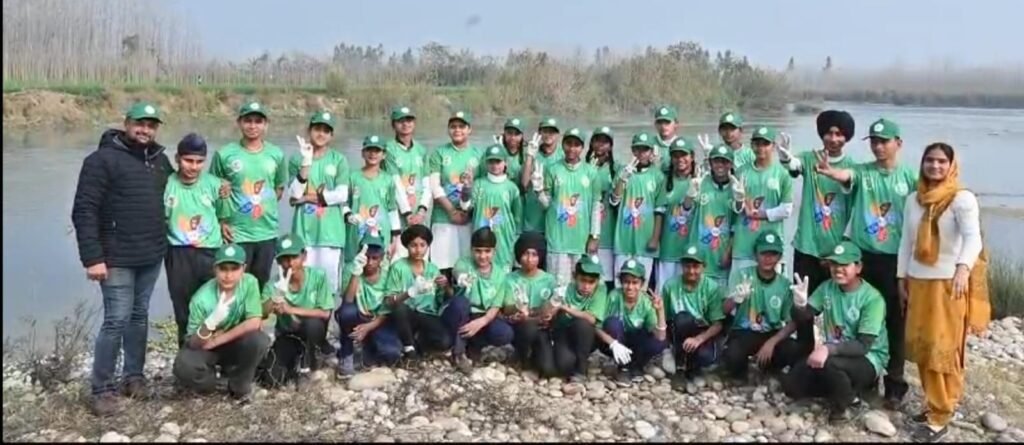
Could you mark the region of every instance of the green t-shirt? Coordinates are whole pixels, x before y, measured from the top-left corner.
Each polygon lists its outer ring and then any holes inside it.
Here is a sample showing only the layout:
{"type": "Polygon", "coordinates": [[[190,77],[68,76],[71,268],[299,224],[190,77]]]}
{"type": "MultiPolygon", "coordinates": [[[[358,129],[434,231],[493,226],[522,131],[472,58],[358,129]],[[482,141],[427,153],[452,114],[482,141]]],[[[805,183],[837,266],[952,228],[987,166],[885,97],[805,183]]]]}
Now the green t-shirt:
{"type": "MultiPolygon", "coordinates": [[[[397,209],[395,201],[395,184],[392,174],[380,170],[377,175],[371,178],[362,170],[356,170],[350,175],[349,186],[350,199],[349,205],[353,213],[360,215],[362,221],[358,226],[347,225],[347,237],[346,246],[359,246],[362,239],[367,235],[379,237],[386,243],[390,241],[391,231],[398,229],[391,227],[391,213],[397,209]]],[[[358,249],[352,248],[345,251],[346,262],[352,261],[358,253],[358,249]]]]}
{"type": "MultiPolygon", "coordinates": [[[[613,188],[613,174],[608,165],[604,165],[597,168],[598,172],[597,178],[602,195],[603,208],[600,215],[601,223],[601,227],[599,243],[599,248],[611,250],[615,247],[615,230],[617,226],[617,214],[609,201],[613,188]]],[[[613,165],[614,171],[618,171],[623,167],[620,165],[613,165]]]]}
{"type": "MultiPolygon", "coordinates": [[[[416,276],[408,258],[401,258],[390,265],[385,282],[385,295],[394,295],[406,292],[416,281],[416,276]]],[[[405,299],[405,304],[417,312],[430,315],[439,315],[443,307],[437,293],[442,292],[439,288],[435,294],[427,295],[420,295],[414,298],[405,299]]],[[[432,282],[440,275],[440,271],[433,263],[425,262],[422,276],[427,280],[432,282]]]]}
{"type": "Polygon", "coordinates": [[[498,241],[493,260],[495,267],[507,270],[515,264],[514,253],[514,245],[520,233],[520,227],[518,223],[521,219],[522,209],[522,203],[519,189],[509,177],[496,181],[488,176],[474,182],[471,196],[473,207],[473,230],[488,227],[493,231],[498,241]]]}
{"type": "Polygon", "coordinates": [[[268,141],[264,141],[262,149],[258,152],[249,152],[237,142],[230,143],[216,152],[209,171],[215,176],[227,180],[231,183],[232,212],[228,220],[233,231],[234,243],[255,242],[275,239],[278,235],[278,201],[276,190],[286,188],[287,176],[287,167],[283,150],[268,141]]]}
{"type": "Polygon", "coordinates": [[[680,275],[669,280],[664,286],[663,295],[665,306],[669,312],[666,316],[672,316],[684,312],[688,313],[704,325],[708,325],[725,319],[725,315],[723,311],[724,292],[715,279],[703,275],[693,289],[688,288],[680,275]]]}
{"type": "Polygon", "coordinates": [[[545,234],[549,253],[580,255],[586,253],[586,244],[590,234],[592,209],[599,203],[602,196],[601,182],[598,178],[599,173],[594,166],[581,160],[574,166],[570,166],[563,162],[556,163],[545,169],[545,186],[550,198],[550,206],[545,210],[546,216],[545,234]]]}
{"type": "Polygon", "coordinates": [[[498,291],[504,284],[505,279],[508,274],[507,270],[493,265],[489,274],[485,276],[478,270],[470,257],[462,257],[456,263],[452,274],[454,281],[463,274],[468,274],[474,277],[473,285],[468,290],[465,297],[470,301],[471,313],[483,313],[492,308],[502,307],[503,301],[498,291]]]}
{"type": "Polygon", "coordinates": [[[556,286],[556,278],[546,271],[540,270],[532,277],[526,276],[518,269],[507,275],[505,281],[500,290],[500,296],[501,306],[505,307],[518,305],[519,298],[526,298],[528,309],[538,309],[548,301],[556,286]]]}
{"type": "MultiPolygon", "coordinates": [[[[263,314],[258,280],[252,275],[244,272],[235,290],[234,300],[230,305],[228,316],[217,326],[216,331],[227,331],[249,319],[256,318],[261,318],[263,314]]],[[[189,316],[187,328],[187,335],[195,335],[208,317],[216,307],[219,301],[219,287],[215,278],[209,280],[194,293],[189,304],[189,316]]]]}
{"type": "MultiPolygon", "coordinates": [[[[302,239],[307,247],[324,247],[345,248],[346,234],[340,205],[322,206],[318,203],[304,203],[296,206],[293,216],[292,231],[294,235],[302,239]]],[[[321,189],[331,191],[348,182],[350,173],[347,159],[339,152],[329,148],[318,158],[314,158],[306,184],[306,191],[315,191],[321,189]]],[[[289,161],[289,183],[296,179],[301,168],[302,154],[294,154],[289,161]]]]}
{"type": "Polygon", "coordinates": [[[384,168],[389,173],[399,177],[406,190],[405,198],[411,211],[415,212],[422,201],[424,193],[431,193],[424,188],[423,180],[427,175],[427,148],[414,139],[411,147],[407,148],[394,139],[388,141],[385,147],[386,154],[384,168]]]}
{"type": "Polygon", "coordinates": [[[668,178],[666,184],[659,189],[654,212],[663,216],[662,231],[660,237],[659,260],[678,263],[689,244],[691,229],[693,225],[690,220],[692,211],[686,211],[683,205],[686,195],[690,187],[690,179],[672,176],[673,190],[667,191],[668,178]]]}
{"type": "MultiPolygon", "coordinates": [[[[585,312],[595,317],[597,323],[597,327],[600,328],[602,322],[608,317],[611,308],[610,298],[605,286],[599,284],[593,294],[588,297],[580,295],[577,290],[574,282],[567,289],[564,301],[564,305],[568,306],[580,311],[585,312]]],[[[568,324],[574,318],[563,311],[562,312],[558,322],[563,325],[568,324]]]]}
{"type": "Polygon", "coordinates": [[[665,174],[657,168],[649,167],[634,173],[625,186],[618,210],[617,226],[615,233],[615,255],[629,255],[655,258],[658,252],[648,252],[646,248],[654,232],[654,210],[659,189],[664,188],[665,174]]]}
{"type": "MultiPolygon", "coordinates": [[[[510,179],[516,184],[521,184],[521,176],[523,165],[523,158],[525,155],[522,150],[516,154],[512,154],[506,149],[505,153],[506,157],[505,161],[506,165],[506,173],[510,179]]],[[[481,177],[486,175],[486,171],[482,171],[481,177]]],[[[481,163],[482,169],[485,169],[485,163],[481,163]]]]}
{"type": "Polygon", "coordinates": [[[177,174],[170,175],[164,192],[164,207],[168,228],[168,241],[170,246],[188,246],[200,248],[216,248],[221,246],[223,242],[218,218],[226,218],[230,213],[230,202],[219,198],[221,179],[206,173],[202,173],[193,184],[184,184],[177,174]]]}
{"type": "Polygon", "coordinates": [[[699,201],[694,203],[693,213],[690,218],[692,226],[690,242],[698,245],[705,262],[705,276],[722,279],[728,277],[730,269],[721,267],[722,260],[729,252],[729,247],[732,242],[732,231],[738,216],[733,209],[733,203],[732,192],[729,184],[717,185],[710,175],[702,181],[699,201]]]}
{"type": "MultiPolygon", "coordinates": [[[[474,146],[470,145],[462,149],[458,149],[450,142],[437,148],[428,158],[428,171],[430,175],[439,174],[441,187],[450,203],[457,208],[461,199],[462,186],[461,177],[467,171],[476,176],[480,173],[478,169],[481,163],[481,150],[474,146]]],[[[430,219],[434,223],[452,224],[449,215],[440,208],[433,212],[430,219]]]]}
{"type": "MultiPolygon", "coordinates": [[[[527,188],[524,199],[523,231],[529,231],[544,232],[546,223],[546,215],[545,210],[539,201],[536,193],[532,186],[527,188]]],[[[534,162],[541,165],[545,172],[550,166],[563,160],[564,154],[560,144],[559,144],[550,156],[545,154],[540,150],[534,162]]]]}
{"type": "Polygon", "coordinates": [[[779,273],[771,282],[765,283],[758,277],[756,265],[740,271],[735,281],[728,284],[733,291],[744,277],[750,277],[753,285],[753,292],[744,302],[735,309],[735,315],[732,328],[738,330],[748,330],[758,332],[770,332],[780,330],[790,319],[790,313],[792,305],[792,297],[790,287],[790,281],[779,273]]]}
{"type": "MultiPolygon", "coordinates": [[[[844,234],[850,215],[850,195],[844,192],[841,184],[816,172],[815,167],[817,160],[815,153],[810,151],[796,155],[802,164],[801,175],[803,179],[801,205],[799,211],[799,219],[793,245],[796,250],[808,255],[819,257],[830,251],[843,240],[844,234]]],[[[856,163],[848,156],[844,156],[840,161],[831,163],[834,169],[852,169],[856,163]]]]}
{"type": "Polygon", "coordinates": [[[347,263],[342,274],[344,284],[342,290],[347,289],[351,279],[359,279],[359,289],[356,294],[355,300],[357,307],[361,314],[372,315],[385,315],[391,312],[390,307],[382,303],[384,296],[389,295],[386,291],[386,283],[387,271],[383,270],[377,275],[377,281],[371,284],[364,275],[356,277],[352,275],[352,263],[347,263]]]}
{"type": "Polygon", "coordinates": [[[853,208],[851,212],[850,235],[853,242],[864,251],[885,254],[897,254],[901,242],[904,208],[907,195],[916,190],[918,179],[918,172],[904,165],[899,165],[891,172],[883,170],[873,162],[857,164],[852,170],[850,189],[852,196],[853,208]]]}
{"type": "Polygon", "coordinates": [[[756,156],[752,148],[745,144],[740,148],[733,151],[733,168],[738,173],[741,168],[754,163],[756,156]]]}
{"type": "MultiPolygon", "coordinates": [[[[331,289],[326,278],[326,273],[322,268],[311,266],[304,266],[305,278],[301,289],[296,293],[288,292],[285,296],[285,300],[292,306],[304,309],[317,309],[327,311],[333,311],[334,307],[333,289],[331,289]]],[[[263,287],[261,303],[265,303],[273,298],[277,290],[274,282],[267,281],[263,287]]],[[[291,315],[277,315],[277,325],[280,329],[291,326],[291,315]]]]}
{"type": "Polygon", "coordinates": [[[879,376],[889,361],[889,349],[887,332],[885,323],[886,313],[886,303],[880,293],[865,280],[854,292],[846,293],[831,279],[821,284],[809,299],[810,306],[822,314],[823,332],[826,344],[855,340],[859,334],[876,336],[866,357],[873,365],[879,376]]]}
{"type": "Polygon", "coordinates": [[[621,289],[614,289],[609,296],[609,302],[612,307],[608,312],[613,316],[620,317],[623,322],[626,331],[632,331],[642,329],[648,331],[654,331],[657,325],[657,313],[650,300],[646,295],[640,295],[632,308],[627,306],[624,295],[621,289]]]}
{"type": "MultiPolygon", "coordinates": [[[[773,208],[785,203],[792,203],[792,179],[787,170],[776,161],[772,161],[770,165],[763,169],[759,169],[752,163],[740,169],[736,176],[745,182],[747,199],[756,209],[765,210],[773,208]]],[[[732,254],[734,258],[754,258],[754,244],[759,234],[765,231],[772,231],[782,234],[784,221],[773,222],[766,220],[749,218],[744,214],[740,214],[737,219],[734,229],[734,242],[732,254]]]]}
{"type": "Polygon", "coordinates": [[[667,140],[663,140],[659,135],[655,134],[654,154],[660,156],[659,169],[667,174],[671,172],[671,156],[670,147],[673,142],[681,136],[675,135],[667,140]]]}

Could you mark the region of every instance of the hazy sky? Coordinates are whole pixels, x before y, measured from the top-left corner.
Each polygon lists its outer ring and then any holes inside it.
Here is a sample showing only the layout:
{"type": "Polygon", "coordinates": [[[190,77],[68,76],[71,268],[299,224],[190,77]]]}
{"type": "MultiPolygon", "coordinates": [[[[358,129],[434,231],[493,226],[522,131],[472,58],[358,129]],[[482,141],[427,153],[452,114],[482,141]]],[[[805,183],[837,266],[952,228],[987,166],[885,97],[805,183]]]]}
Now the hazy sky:
{"type": "Polygon", "coordinates": [[[1024,16],[1024,0],[849,0],[844,2],[785,0],[678,1],[664,0],[535,0],[489,1],[372,0],[368,1],[176,0],[170,3],[184,11],[200,32],[208,54],[240,60],[268,50],[275,52],[296,50],[325,55],[335,43],[383,44],[389,52],[422,45],[430,41],[500,55],[512,47],[546,49],[568,54],[581,47],[589,56],[595,47],[606,45],[621,52],[651,46],[662,46],[681,40],[694,40],[713,51],[728,49],[748,56],[755,63],[782,68],[792,55],[800,66],[819,67],[829,54],[840,67],[882,67],[897,64],[921,66],[951,62],[957,65],[1024,65],[1024,51],[1020,46],[1019,22],[1024,16]]]}

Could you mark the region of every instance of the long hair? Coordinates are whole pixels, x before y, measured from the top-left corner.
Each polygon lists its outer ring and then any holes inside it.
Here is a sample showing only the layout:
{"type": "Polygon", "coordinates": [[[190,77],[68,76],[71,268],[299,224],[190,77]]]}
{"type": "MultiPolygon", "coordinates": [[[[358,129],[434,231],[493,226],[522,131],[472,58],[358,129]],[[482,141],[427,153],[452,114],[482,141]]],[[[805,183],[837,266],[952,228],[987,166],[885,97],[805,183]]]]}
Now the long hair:
{"type": "MultiPolygon", "coordinates": [[[[671,161],[671,153],[670,155],[669,170],[667,179],[665,182],[666,192],[671,193],[674,188],[674,179],[676,175],[675,169],[673,164],[671,161]]],[[[690,153],[690,171],[691,179],[695,174],[695,168],[696,164],[694,153],[690,153]]]]}
{"type": "MultiPolygon", "coordinates": [[[[614,158],[614,140],[611,136],[606,136],[609,140],[610,144],[609,153],[609,158],[607,164],[610,176],[613,180],[615,177],[615,173],[614,168],[615,163],[614,158]]],[[[590,143],[588,144],[588,148],[587,152],[585,156],[585,160],[588,164],[591,161],[594,155],[593,138],[592,136],[590,143]]]]}

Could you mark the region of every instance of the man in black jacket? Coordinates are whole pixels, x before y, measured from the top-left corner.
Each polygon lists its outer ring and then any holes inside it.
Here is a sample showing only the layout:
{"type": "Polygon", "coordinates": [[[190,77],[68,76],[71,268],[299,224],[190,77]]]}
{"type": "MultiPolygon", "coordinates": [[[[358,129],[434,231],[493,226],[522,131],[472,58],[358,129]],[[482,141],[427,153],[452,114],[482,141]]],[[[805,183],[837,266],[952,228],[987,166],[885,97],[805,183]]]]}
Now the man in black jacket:
{"type": "Polygon", "coordinates": [[[161,146],[154,140],[161,122],[159,110],[152,104],[141,102],[132,106],[125,115],[124,130],[109,129],[102,135],[97,150],[85,158],[79,177],[72,213],[81,261],[86,270],[87,278],[99,282],[104,300],[104,318],[96,341],[92,378],[92,408],[97,415],[110,415],[119,409],[114,378],[117,359],[123,344],[124,354],[124,392],[132,398],[145,394],[144,367],[147,342],[149,301],[167,249],[167,231],[164,214],[163,193],[167,180],[173,169],[161,146]]]}

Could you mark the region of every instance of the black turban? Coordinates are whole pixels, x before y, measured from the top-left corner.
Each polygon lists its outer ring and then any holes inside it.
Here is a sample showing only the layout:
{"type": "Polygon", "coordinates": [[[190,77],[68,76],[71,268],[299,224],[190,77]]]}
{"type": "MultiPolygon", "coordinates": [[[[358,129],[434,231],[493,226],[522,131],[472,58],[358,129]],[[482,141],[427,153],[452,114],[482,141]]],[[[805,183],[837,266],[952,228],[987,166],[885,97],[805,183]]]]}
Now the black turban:
{"type": "Polygon", "coordinates": [[[823,137],[832,127],[837,127],[846,138],[847,142],[853,139],[855,131],[855,122],[853,118],[848,112],[840,110],[826,110],[819,114],[817,118],[817,128],[819,137],[823,137]]]}
{"type": "Polygon", "coordinates": [[[203,137],[195,133],[189,133],[177,144],[177,155],[198,155],[207,156],[207,144],[203,137]]]}
{"type": "Polygon", "coordinates": [[[544,236],[538,232],[523,232],[514,245],[515,260],[518,262],[524,252],[528,249],[534,249],[542,261],[546,258],[546,241],[544,236]]]}

